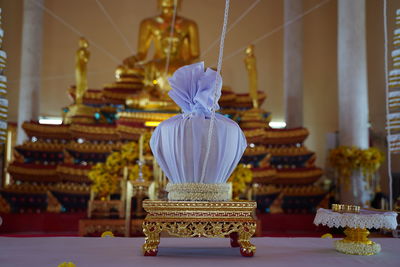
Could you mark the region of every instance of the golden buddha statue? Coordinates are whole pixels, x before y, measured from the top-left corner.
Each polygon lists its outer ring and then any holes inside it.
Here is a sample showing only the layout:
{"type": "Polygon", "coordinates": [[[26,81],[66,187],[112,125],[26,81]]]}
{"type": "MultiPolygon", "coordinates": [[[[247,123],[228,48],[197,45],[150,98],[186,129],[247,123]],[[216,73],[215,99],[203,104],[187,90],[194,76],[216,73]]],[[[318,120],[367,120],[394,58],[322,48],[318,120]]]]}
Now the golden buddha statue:
{"type": "Polygon", "coordinates": [[[76,122],[85,123],[90,123],[94,122],[94,114],[98,110],[89,106],[84,105],[83,101],[84,95],[88,88],[87,73],[87,65],[90,57],[90,53],[88,49],[89,45],[87,40],[85,38],[81,37],[79,41],[79,47],[76,52],[75,77],[76,82],[75,89],[75,103],[68,107],[68,111],[65,115],[63,119],[63,124],[68,124],[76,122]]]}
{"type": "MultiPolygon", "coordinates": [[[[152,60],[166,59],[165,42],[166,38],[170,37],[170,29],[173,17],[174,8],[176,3],[179,7],[181,1],[167,0],[158,0],[158,6],[162,13],[154,17],[147,18],[142,21],[140,25],[139,35],[138,50],[136,56],[128,58],[124,61],[124,65],[132,66],[132,63],[141,62],[145,61],[151,44],[153,42],[155,51],[152,60]]],[[[197,24],[193,21],[180,16],[176,15],[174,30],[174,37],[177,39],[172,42],[177,42],[179,49],[177,57],[187,64],[191,63],[199,57],[199,41],[197,24]]]]}
{"type": "Polygon", "coordinates": [[[259,106],[258,99],[258,80],[256,63],[256,59],[254,53],[254,45],[250,45],[246,48],[245,52],[246,56],[244,59],[245,64],[248,75],[249,91],[253,104],[253,106],[256,110],[259,106]]]}
{"type": "Polygon", "coordinates": [[[167,0],[158,0],[158,6],[162,13],[156,16],[144,19],[140,24],[138,50],[137,54],[124,60],[123,65],[118,68],[119,73],[129,72],[129,70],[140,65],[144,66],[144,84],[147,91],[127,99],[127,105],[131,107],[146,109],[153,109],[158,107],[162,109],[176,110],[177,108],[167,94],[170,88],[167,78],[171,76],[178,68],[193,62],[199,57],[199,41],[197,24],[193,21],[177,15],[176,16],[173,35],[170,34],[171,26],[175,5],[179,7],[181,1],[167,0]],[[155,50],[152,58],[147,60],[149,49],[152,42],[155,50]],[[169,58],[168,71],[166,67],[168,54],[169,58]],[[145,101],[140,101],[144,96],[145,101]],[[144,102],[149,105],[143,106],[144,102]]]}

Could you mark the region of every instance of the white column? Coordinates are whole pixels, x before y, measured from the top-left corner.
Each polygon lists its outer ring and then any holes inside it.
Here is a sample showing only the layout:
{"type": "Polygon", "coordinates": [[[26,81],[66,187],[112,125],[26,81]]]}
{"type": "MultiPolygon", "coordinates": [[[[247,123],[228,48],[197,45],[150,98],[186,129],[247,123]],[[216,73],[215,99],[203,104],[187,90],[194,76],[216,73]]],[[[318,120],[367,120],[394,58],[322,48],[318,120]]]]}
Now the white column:
{"type": "Polygon", "coordinates": [[[284,28],[284,93],[285,117],[287,128],[302,127],[303,125],[303,30],[302,19],[300,19],[293,21],[295,18],[302,14],[303,11],[302,0],[284,0],[284,18],[285,22],[294,21],[284,28]]]}
{"type": "MultiPolygon", "coordinates": [[[[346,146],[355,146],[364,149],[369,147],[368,123],[368,99],[367,76],[366,47],[366,8],[365,0],[338,0],[338,82],[339,90],[338,94],[339,102],[339,144],[346,146]]],[[[354,174],[351,178],[350,187],[341,185],[341,202],[345,204],[351,204],[364,205],[369,198],[365,188],[365,184],[361,174],[354,174]]]]}
{"type": "Polygon", "coordinates": [[[40,88],[41,82],[40,78],[41,74],[42,50],[43,15],[43,10],[37,5],[43,5],[45,0],[37,0],[33,1],[29,0],[24,0],[23,13],[22,43],[21,48],[21,61],[20,84],[19,99],[18,122],[18,130],[17,143],[21,144],[24,140],[26,138],[21,126],[24,121],[37,120],[39,115],[40,101],[40,88]]]}

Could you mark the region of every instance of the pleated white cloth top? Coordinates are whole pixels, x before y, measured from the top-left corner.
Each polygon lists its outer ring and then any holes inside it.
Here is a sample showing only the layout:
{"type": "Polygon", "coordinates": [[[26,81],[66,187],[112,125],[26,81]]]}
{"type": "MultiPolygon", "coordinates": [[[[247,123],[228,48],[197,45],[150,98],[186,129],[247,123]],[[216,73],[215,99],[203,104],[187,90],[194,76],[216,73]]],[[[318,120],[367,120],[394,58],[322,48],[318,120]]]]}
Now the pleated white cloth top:
{"type": "MultiPolygon", "coordinates": [[[[200,183],[204,163],[206,166],[203,184],[216,184],[225,183],[237,165],[247,145],[245,137],[237,123],[222,115],[215,113],[214,127],[212,133],[210,150],[207,162],[205,162],[209,129],[211,118],[216,72],[209,68],[204,72],[204,62],[180,67],[169,80],[172,89],[168,94],[184,112],[161,123],[155,130],[150,141],[152,151],[158,163],[172,184],[191,183],[200,183]]],[[[222,79],[218,74],[217,93],[217,100],[221,95],[222,79]]],[[[217,105],[216,110],[220,108],[217,105]]]]}

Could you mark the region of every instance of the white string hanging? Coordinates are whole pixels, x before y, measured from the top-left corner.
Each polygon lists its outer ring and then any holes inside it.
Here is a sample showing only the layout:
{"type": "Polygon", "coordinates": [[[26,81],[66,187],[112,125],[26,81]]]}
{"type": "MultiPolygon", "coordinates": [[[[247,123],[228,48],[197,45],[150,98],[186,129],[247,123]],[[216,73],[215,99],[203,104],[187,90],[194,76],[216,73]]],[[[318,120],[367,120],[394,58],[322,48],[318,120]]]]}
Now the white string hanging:
{"type": "Polygon", "coordinates": [[[170,26],[170,38],[168,43],[168,47],[166,60],[165,71],[165,76],[169,75],[168,74],[169,67],[170,61],[170,56],[172,45],[172,39],[174,32],[175,23],[176,19],[177,7],[177,0],[174,0],[174,7],[172,19],[170,26]]]}
{"type": "Polygon", "coordinates": [[[114,29],[116,31],[123,41],[125,45],[129,50],[132,54],[134,54],[134,50],[125,36],[116,24],[110,15],[107,11],[103,4],[102,4],[100,0],[96,0],[97,5],[98,5],[102,12],[110,23],[114,29]]]}
{"type": "Polygon", "coordinates": [[[204,183],[205,173],[210,152],[211,142],[211,137],[212,137],[215,120],[215,113],[218,91],[219,83],[223,82],[217,78],[221,75],[220,74],[222,66],[223,56],[224,44],[228,19],[229,14],[230,0],[226,0],[225,5],[224,18],[222,31],[220,40],[219,55],[217,67],[216,77],[214,85],[213,100],[213,104],[211,110],[211,115],[207,141],[206,152],[201,176],[200,183],[204,183]]]}
{"type": "MultiPolygon", "coordinates": [[[[260,36],[251,42],[248,43],[254,44],[254,45],[278,32],[283,29],[287,26],[297,21],[321,7],[325,5],[332,0],[324,0],[304,12],[291,20],[290,20],[283,24],[264,34],[260,36]]],[[[247,47],[247,45],[236,50],[225,57],[224,60],[226,61],[230,59],[243,52],[247,47]]]]}
{"type": "MultiPolygon", "coordinates": [[[[385,56],[384,60],[385,80],[386,102],[386,126],[390,126],[390,122],[388,118],[389,112],[390,112],[389,107],[389,97],[388,74],[388,42],[387,19],[387,0],[384,0],[383,5],[384,28],[384,50],[385,56]]],[[[393,192],[391,162],[391,151],[390,147],[391,133],[391,128],[392,127],[387,127],[387,141],[388,145],[387,154],[388,174],[389,182],[388,180],[389,186],[389,209],[392,210],[393,208],[393,192]]]]}
{"type": "MultiPolygon", "coordinates": [[[[69,29],[80,37],[85,36],[80,31],[67,22],[65,20],[37,1],[35,0],[31,0],[33,3],[42,9],[69,29]]],[[[85,37],[90,44],[92,46],[96,48],[101,51],[108,56],[115,62],[118,64],[120,63],[120,60],[105,49],[90,39],[85,37]]]]}
{"type": "MultiPolygon", "coordinates": [[[[250,11],[254,9],[254,7],[262,0],[255,0],[252,5],[249,6],[235,21],[231,24],[227,30],[227,33],[229,33],[241,20],[245,18],[250,11]]],[[[201,58],[204,58],[218,42],[220,39],[221,38],[217,38],[217,39],[213,41],[209,47],[205,49],[203,53],[201,54],[201,58]]]]}

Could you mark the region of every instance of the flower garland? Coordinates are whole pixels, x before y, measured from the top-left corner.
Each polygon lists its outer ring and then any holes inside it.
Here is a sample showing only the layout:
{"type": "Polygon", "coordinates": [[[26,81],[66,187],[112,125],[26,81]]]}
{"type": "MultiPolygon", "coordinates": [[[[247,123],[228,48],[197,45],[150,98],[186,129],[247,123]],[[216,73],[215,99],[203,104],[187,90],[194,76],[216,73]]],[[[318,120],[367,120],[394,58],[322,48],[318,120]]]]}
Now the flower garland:
{"type": "Polygon", "coordinates": [[[251,170],[247,165],[243,164],[239,164],[233,172],[228,180],[228,182],[232,182],[232,192],[234,196],[238,196],[241,194],[245,193],[248,185],[252,182],[253,178],[253,174],[251,170]]]}
{"type": "Polygon", "coordinates": [[[382,152],[377,149],[372,147],[367,149],[361,149],[357,147],[343,146],[331,150],[329,156],[329,161],[333,168],[337,170],[341,180],[344,178],[348,182],[349,179],[353,171],[357,170],[361,170],[363,175],[370,180],[372,176],[379,168],[384,160],[382,152]]]}
{"type": "Polygon", "coordinates": [[[341,240],[336,240],[334,243],[336,250],[343,253],[353,255],[373,255],[379,253],[381,250],[381,245],[374,242],[370,243],[372,244],[367,244],[356,242],[348,242],[341,240]]]}
{"type": "MultiPolygon", "coordinates": [[[[121,151],[115,151],[108,156],[105,163],[97,163],[91,170],[88,175],[89,178],[92,182],[91,189],[101,198],[105,198],[112,194],[117,192],[122,170],[125,166],[129,166],[129,170],[128,178],[132,181],[137,179],[139,171],[139,168],[136,162],[139,156],[138,143],[133,142],[123,145],[121,151]]],[[[145,165],[142,168],[143,177],[146,181],[150,180],[152,174],[149,166],[145,165]]],[[[144,145],[144,151],[147,151],[146,145],[144,145]]],[[[143,144],[149,143],[147,142],[143,144]]]]}

